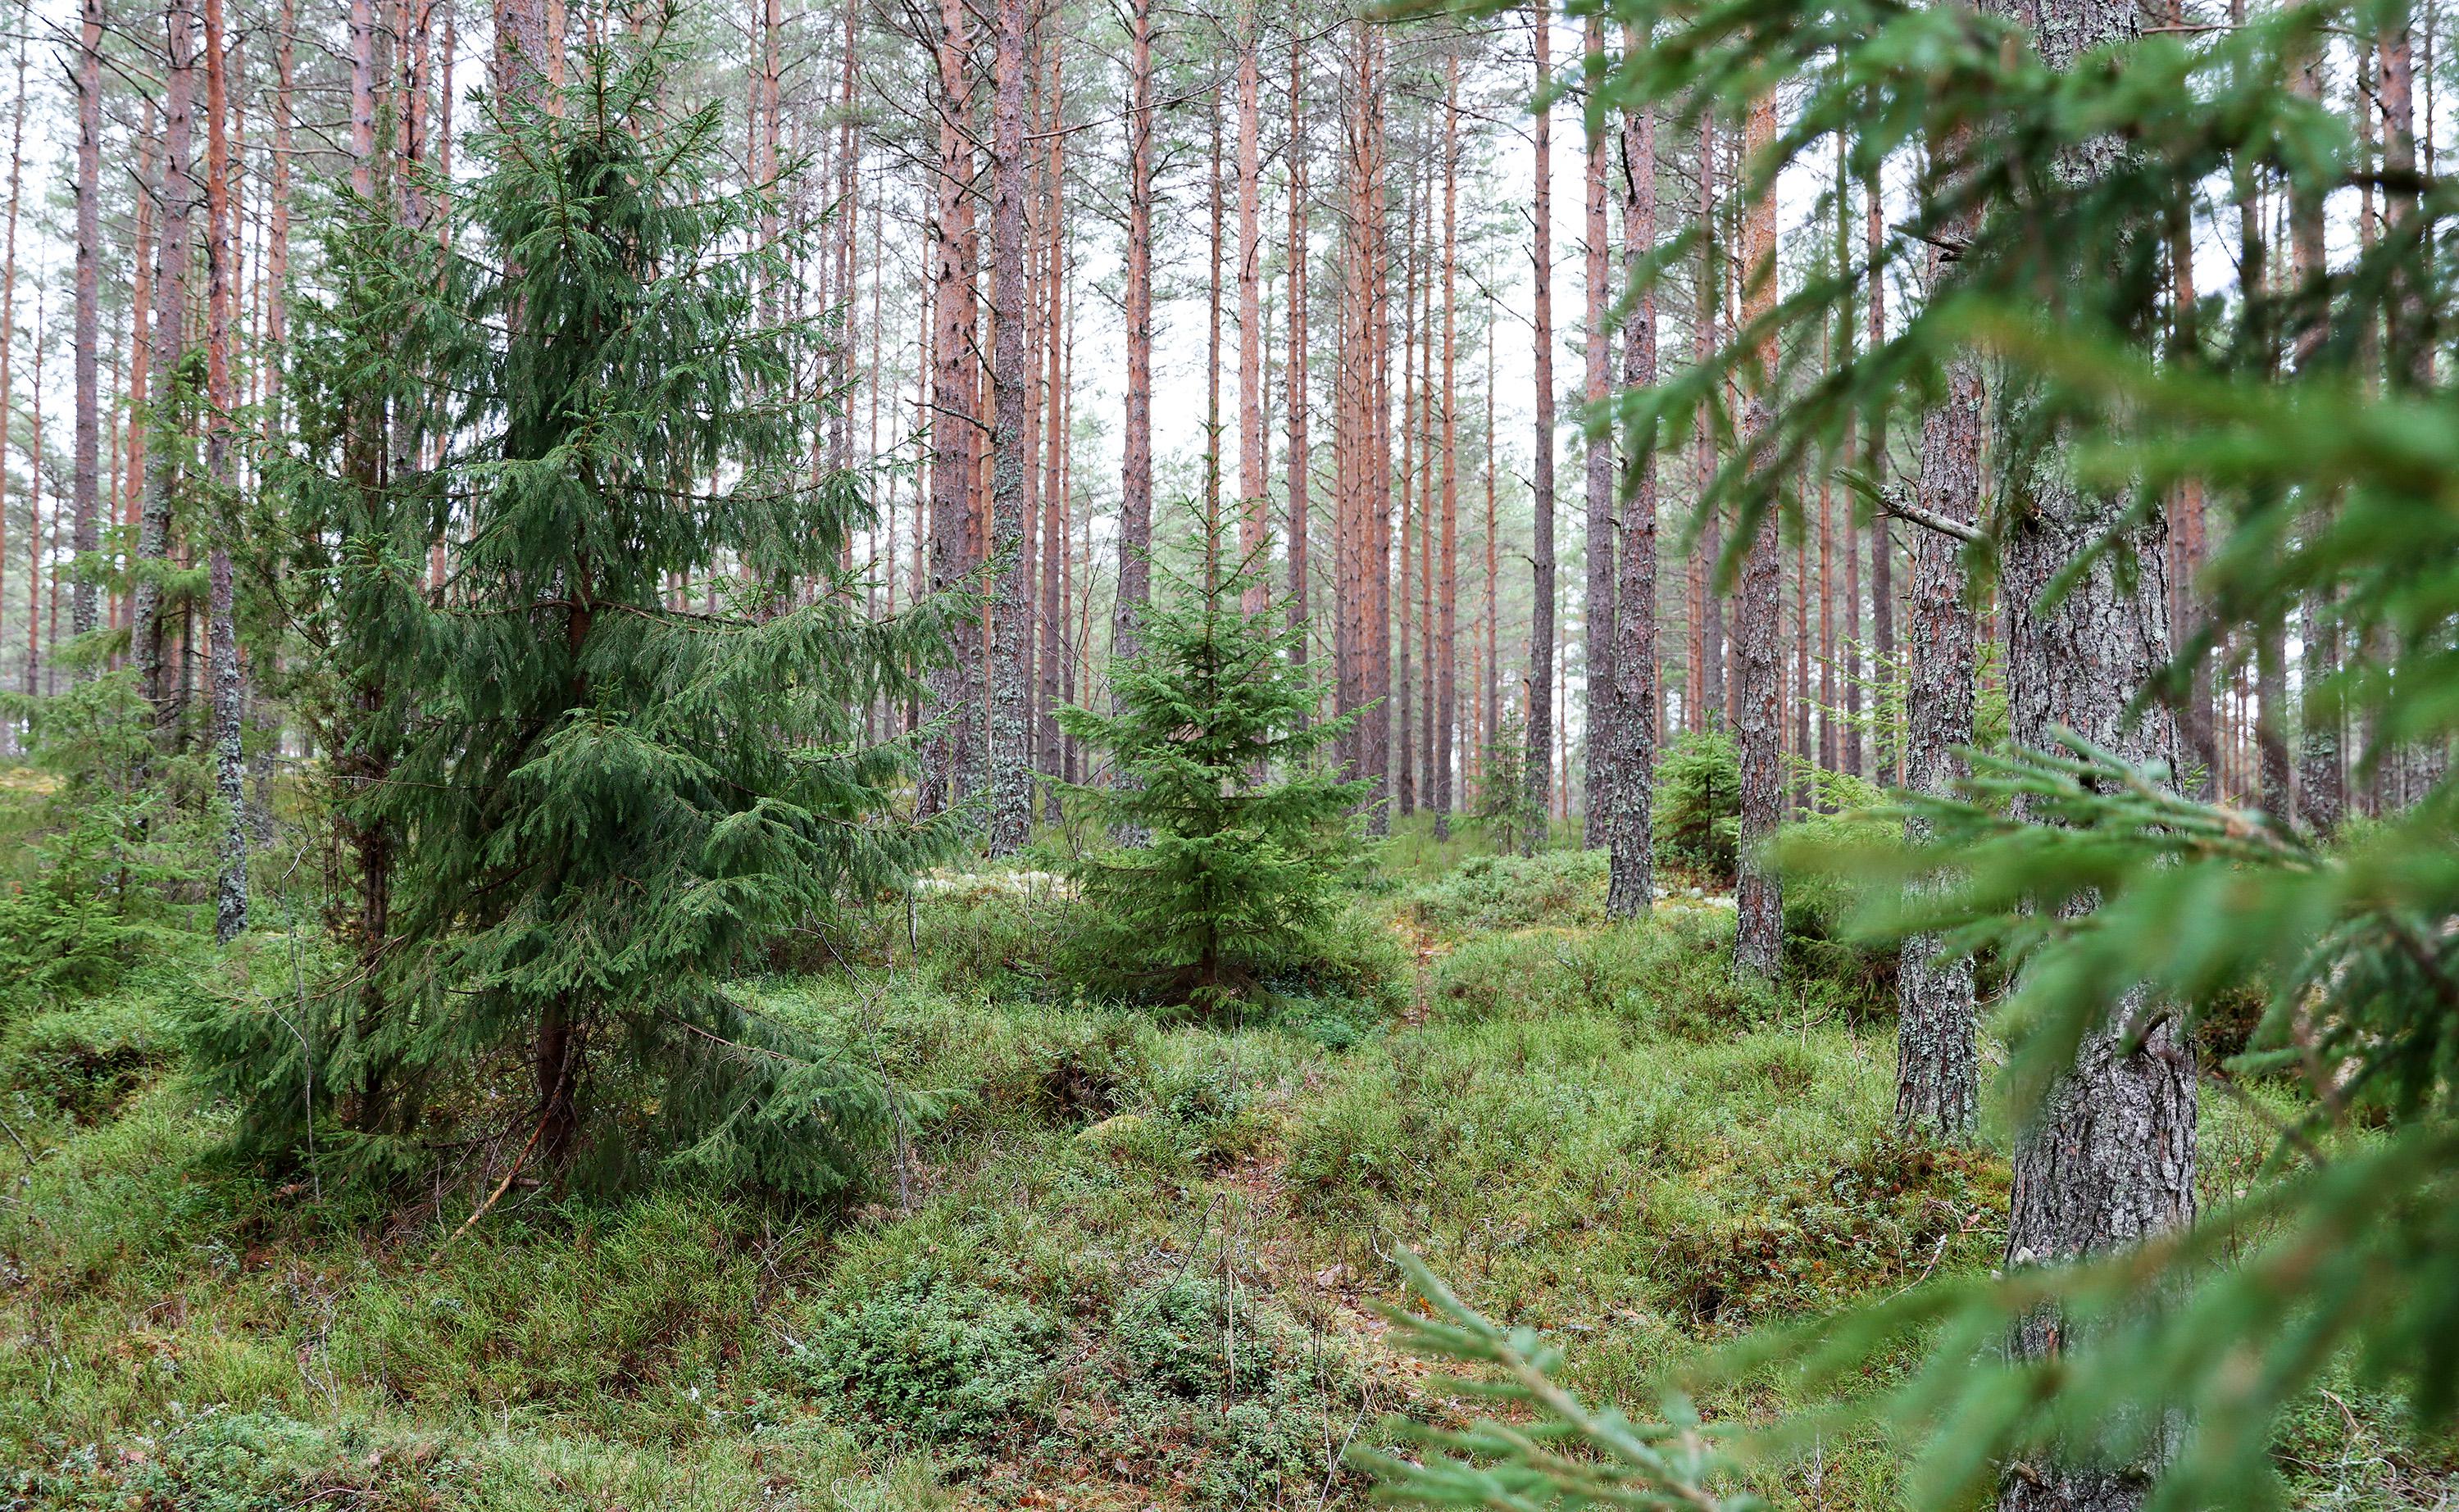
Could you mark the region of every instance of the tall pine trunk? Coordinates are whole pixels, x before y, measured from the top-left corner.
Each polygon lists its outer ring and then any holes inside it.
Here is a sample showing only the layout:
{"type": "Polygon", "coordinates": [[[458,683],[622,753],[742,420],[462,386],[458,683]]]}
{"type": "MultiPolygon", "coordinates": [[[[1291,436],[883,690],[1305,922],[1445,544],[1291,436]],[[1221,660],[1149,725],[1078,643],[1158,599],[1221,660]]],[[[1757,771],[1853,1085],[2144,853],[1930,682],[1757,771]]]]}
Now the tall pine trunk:
{"type": "Polygon", "coordinates": [[[139,683],[152,707],[158,738],[169,737],[174,697],[165,663],[160,575],[167,570],[172,513],[179,482],[179,376],[184,356],[191,228],[200,193],[192,157],[196,51],[194,0],[169,0],[165,14],[167,74],[164,87],[164,149],[158,199],[161,216],[154,278],[150,363],[155,389],[148,410],[145,490],[134,567],[137,575],[132,613],[134,656],[139,683]]]}
{"type": "Polygon", "coordinates": [[[224,807],[218,845],[220,868],[216,914],[216,937],[225,944],[246,929],[248,913],[248,828],[244,803],[242,725],[243,691],[236,632],[233,571],[229,541],[240,516],[233,421],[236,400],[232,370],[233,316],[238,274],[231,200],[231,160],[222,0],[203,0],[207,120],[207,301],[206,462],[214,492],[208,566],[212,752],[217,794],[224,807]]]}
{"type": "MultiPolygon", "coordinates": [[[[1534,125],[1535,193],[1532,259],[1534,268],[1535,444],[1533,456],[1532,606],[1526,700],[1526,780],[1532,808],[1540,814],[1551,812],[1556,568],[1555,542],[1555,472],[1556,413],[1553,368],[1550,113],[1550,10],[1541,6],[1534,18],[1534,57],[1538,101],[1534,125]]],[[[1534,852],[1544,826],[1532,827],[1523,850],[1534,852]]]]}
{"type": "MultiPolygon", "coordinates": [[[[927,274],[933,316],[930,342],[930,575],[933,593],[945,594],[960,587],[972,573],[977,419],[977,371],[973,346],[977,315],[970,250],[974,236],[973,164],[971,123],[970,24],[958,0],[941,0],[939,34],[935,40],[938,153],[927,274]]],[[[981,647],[977,628],[960,621],[952,639],[951,655],[930,671],[929,717],[936,725],[925,752],[919,801],[924,812],[936,812],[961,800],[972,725],[969,704],[977,690],[981,647]]]]}
{"type": "MultiPolygon", "coordinates": [[[[2127,496],[2077,488],[2053,443],[2015,482],[2029,506],[2005,534],[2002,552],[2010,735],[2021,745],[2048,748],[2063,729],[2133,763],[2175,763],[2176,741],[2168,714],[2155,708],[2133,718],[2132,703],[2170,658],[2162,521],[2132,518],[2127,496]],[[2091,562],[2053,604],[2043,601],[2051,582],[2090,552],[2091,562]],[[2120,555],[2096,550],[2112,532],[2123,532],[2120,555]]],[[[2174,1015],[2155,1015],[2144,990],[2123,991],[2017,1134],[2007,1250],[2008,1268],[2064,1262],[2133,1245],[2193,1221],[2196,1100],[2194,1051],[2174,1015]]],[[[2148,1480],[2137,1469],[2052,1464],[2013,1466],[2000,1483],[2001,1512],[2125,1512],[2141,1504],[2148,1480]]],[[[2041,50],[2051,68],[2067,68],[2087,49],[2135,36],[2141,21],[2133,0],[2048,0],[2038,18],[2041,50]]],[[[2070,181],[2086,182],[2105,172],[2124,147],[2106,137],[2069,151],[2057,167],[2070,181]]],[[[2038,1359],[2055,1354],[2065,1320],[2048,1312],[2026,1319],[2013,1343],[2018,1354],[2038,1359]]]]}
{"type": "Polygon", "coordinates": [[[1245,594],[1244,611],[1251,616],[1267,612],[1270,583],[1262,558],[1268,533],[1267,470],[1269,463],[1265,426],[1264,369],[1265,322],[1261,308],[1262,245],[1260,230],[1260,43],[1254,0],[1245,0],[1239,24],[1236,160],[1238,298],[1239,526],[1237,539],[1241,558],[1254,574],[1245,594]]]}
{"type": "MultiPolygon", "coordinates": [[[[1661,701],[1656,652],[1657,491],[1655,435],[1653,425],[1633,428],[1629,437],[1620,503],[1615,623],[1618,641],[1613,662],[1618,686],[1610,711],[1613,773],[1608,914],[1617,918],[1641,916],[1653,905],[1651,798],[1661,701]]],[[[1646,270],[1656,242],[1656,121],[1652,106],[1642,105],[1628,114],[1622,126],[1626,297],[1630,303],[1623,333],[1622,385],[1630,391],[1653,387],[1657,379],[1656,299],[1646,270]]],[[[1637,52],[1640,39],[1627,33],[1626,44],[1637,52]]]]}
{"type": "MultiPolygon", "coordinates": [[[[1944,795],[1969,769],[1962,752],[1973,740],[1976,631],[1955,536],[1921,529],[1914,539],[1904,767],[1904,785],[1914,792],[1944,795]]],[[[1910,934],[1900,947],[1896,1122],[1900,1130],[1944,1144],[1968,1144],[1978,1133],[1978,1080],[1973,962],[1968,955],[1945,952],[1940,934],[1910,934]]],[[[1960,351],[1949,360],[1942,401],[1923,416],[1918,490],[1920,504],[1932,515],[1968,525],[1980,514],[1984,369],[1978,356],[1960,351]]],[[[1931,838],[1929,826],[1917,816],[1906,819],[1905,842],[1916,847],[1931,838]]],[[[1949,240],[1967,241],[1978,223],[1969,213],[1945,233],[1949,240]]],[[[1932,287],[1944,275],[1944,259],[1931,249],[1932,287]]]]}
{"type": "Polygon", "coordinates": [[[1150,598],[1149,559],[1153,477],[1151,404],[1154,78],[1151,0],[1131,0],[1131,54],[1128,110],[1128,220],[1125,254],[1124,323],[1126,379],[1122,461],[1121,538],[1112,655],[1131,659],[1141,646],[1136,620],[1150,598]]]}
{"type": "MultiPolygon", "coordinates": [[[[1601,419],[1611,391],[1611,294],[1608,170],[1611,126],[1601,107],[1590,106],[1586,122],[1584,178],[1585,204],[1585,327],[1584,397],[1588,411],[1585,451],[1587,665],[1588,688],[1585,846],[1593,849],[1608,846],[1619,808],[1614,797],[1620,745],[1617,714],[1614,433],[1601,419]]],[[[1584,38],[1587,64],[1592,76],[1603,76],[1605,31],[1601,13],[1587,17],[1584,38]]]]}
{"type": "Polygon", "coordinates": [[[1303,109],[1304,62],[1303,44],[1293,28],[1290,51],[1290,121],[1288,148],[1289,198],[1286,254],[1288,287],[1288,349],[1285,378],[1289,623],[1293,631],[1290,652],[1293,664],[1304,668],[1309,659],[1310,457],[1309,452],[1309,251],[1306,232],[1307,161],[1303,109]]]}
{"type": "Polygon", "coordinates": [[[1459,60],[1456,53],[1447,59],[1443,152],[1442,350],[1440,462],[1441,470],[1440,599],[1432,752],[1434,830],[1437,840],[1449,839],[1451,813],[1455,805],[1454,742],[1458,712],[1457,666],[1458,489],[1456,403],[1456,299],[1459,143],[1459,60]]]}
{"type": "Polygon", "coordinates": [[[99,544],[98,525],[100,445],[99,383],[99,326],[100,185],[102,0],[81,0],[78,63],[74,76],[78,107],[78,142],[76,151],[74,357],[74,404],[73,477],[74,550],[80,565],[72,588],[71,632],[81,637],[97,627],[97,587],[90,566],[99,544]]]}
{"type": "Polygon", "coordinates": [[[1024,148],[1026,74],[1034,13],[1030,0],[998,0],[991,145],[993,444],[992,523],[988,556],[996,579],[987,681],[986,738],[989,853],[1008,855],[1025,844],[1031,824],[1032,780],[1028,749],[1027,664],[1032,609],[1027,598],[1026,516],[1030,458],[1026,421],[1034,379],[1028,338],[1026,181],[1029,168],[1024,148]]]}
{"type": "MultiPolygon", "coordinates": [[[[1780,644],[1781,566],[1776,520],[1772,512],[1759,520],[1745,553],[1736,600],[1736,627],[1740,666],[1736,725],[1740,771],[1739,875],[1734,965],[1740,975],[1773,982],[1782,975],[1780,884],[1765,850],[1783,816],[1780,644]]],[[[1745,330],[1773,313],[1776,298],[1776,208],[1772,185],[1744,206],[1741,261],[1745,282],[1740,323],[1745,330]]],[[[1755,373],[1743,425],[1743,444],[1757,461],[1772,424],[1778,370],[1776,340],[1771,326],[1756,338],[1755,373]]],[[[1745,121],[1744,161],[1756,162],[1773,147],[1776,130],[1775,99],[1771,94],[1755,101],[1745,121]]]]}

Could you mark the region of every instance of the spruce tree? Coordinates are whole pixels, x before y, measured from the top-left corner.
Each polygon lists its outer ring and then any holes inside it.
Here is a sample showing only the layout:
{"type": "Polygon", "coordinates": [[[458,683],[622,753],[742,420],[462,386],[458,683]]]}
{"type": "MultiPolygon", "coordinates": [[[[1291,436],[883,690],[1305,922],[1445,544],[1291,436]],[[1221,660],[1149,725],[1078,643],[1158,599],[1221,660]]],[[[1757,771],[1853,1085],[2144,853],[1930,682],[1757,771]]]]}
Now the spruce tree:
{"type": "Polygon", "coordinates": [[[1352,718],[1319,719],[1326,689],[1289,653],[1297,634],[1281,608],[1246,613],[1241,598],[1263,585],[1261,552],[1232,565],[1223,557],[1227,528],[1213,519],[1192,532],[1197,569],[1182,574],[1156,562],[1165,589],[1139,618],[1139,647],[1112,667],[1113,714],[1070,707],[1059,715],[1066,732],[1109,756],[1115,785],[1067,789],[1116,832],[1140,834],[1143,843],[1086,852],[1073,866],[1082,892],[1096,908],[1105,956],[1130,985],[1208,1008],[1250,992],[1274,970],[1305,963],[1310,933],[1327,919],[1358,854],[1356,813],[1369,784],[1334,778],[1320,754],[1347,735],[1352,718]]]}
{"type": "Polygon", "coordinates": [[[1543,808],[1526,778],[1524,724],[1515,710],[1503,715],[1482,754],[1479,794],[1470,815],[1470,824],[1490,839],[1498,854],[1531,854],[1545,835],[1546,822],[1543,808]]]}
{"type": "MultiPolygon", "coordinates": [[[[485,171],[456,194],[474,233],[447,269],[386,285],[410,347],[330,375],[344,416],[371,403],[398,416],[444,394],[434,466],[364,468],[365,415],[327,427],[328,454],[301,462],[335,513],[318,534],[342,539],[328,572],[334,603],[375,611],[373,638],[344,626],[337,680],[361,710],[351,728],[367,777],[348,803],[352,828],[389,838],[391,895],[367,956],[368,994],[326,1004],[312,1071],[272,1033],[224,1027],[218,1059],[247,1096],[256,1138],[293,1142],[301,1110],[339,1106],[344,1125],[320,1142],[390,1171],[424,1167],[431,1143],[492,1122],[522,1163],[605,1179],[680,1160],[708,1174],[825,1196],[851,1181],[885,1103],[872,1076],[743,1005],[727,984],[785,930],[827,918],[840,898],[892,885],[945,843],[942,830],[894,819],[890,797],[905,750],[862,744],[861,709],[915,691],[911,670],[947,636],[939,604],[873,623],[837,577],[841,546],[868,511],[851,474],[809,474],[825,411],[817,326],[778,316],[767,293],[794,276],[795,242],[757,235],[769,186],[734,187],[724,165],[719,107],[679,112],[661,98],[675,57],[654,41],[634,52],[590,51],[554,110],[501,100],[473,146],[485,171]],[[450,538],[448,580],[418,592],[428,540],[450,538]]],[[[412,237],[367,238],[352,256],[407,255],[412,237]]]]}

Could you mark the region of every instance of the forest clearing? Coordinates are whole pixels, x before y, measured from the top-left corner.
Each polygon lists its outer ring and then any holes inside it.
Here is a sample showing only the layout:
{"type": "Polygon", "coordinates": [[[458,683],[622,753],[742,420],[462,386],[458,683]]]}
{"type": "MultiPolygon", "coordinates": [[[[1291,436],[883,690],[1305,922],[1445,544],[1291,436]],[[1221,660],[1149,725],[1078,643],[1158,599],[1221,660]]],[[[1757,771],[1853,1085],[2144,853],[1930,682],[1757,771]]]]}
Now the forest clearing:
{"type": "Polygon", "coordinates": [[[2459,1486],[2459,195],[2438,173],[2453,53],[2431,0],[1664,0],[1163,8],[1148,0],[707,5],[585,0],[34,0],[10,9],[13,85],[0,317],[0,1508],[1586,1508],[2100,1512],[2452,1506],[2459,1486]]]}

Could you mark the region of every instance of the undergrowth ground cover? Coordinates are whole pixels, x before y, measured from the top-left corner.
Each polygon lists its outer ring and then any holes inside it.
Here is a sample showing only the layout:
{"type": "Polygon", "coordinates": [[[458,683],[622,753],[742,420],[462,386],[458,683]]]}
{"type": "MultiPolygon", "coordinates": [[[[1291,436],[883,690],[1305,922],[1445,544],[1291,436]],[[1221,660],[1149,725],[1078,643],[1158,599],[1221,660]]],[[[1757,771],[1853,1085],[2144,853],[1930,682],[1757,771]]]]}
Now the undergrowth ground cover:
{"type": "MultiPolygon", "coordinates": [[[[1365,1500],[1341,1460],[1391,1410],[1466,1411],[1426,1369],[1385,1349],[1379,1305],[1401,1300],[1392,1253],[1412,1247],[1483,1312],[1571,1342],[1578,1389],[1629,1399],[1681,1349],[1996,1261],[2007,1198],[2004,1140],[1973,1155],[1915,1151],[1890,1141],[1893,1032],[1881,967],[1800,920],[1798,983],[1778,993],[1735,988],[1722,961],[1732,916],[1711,889],[1676,885],[1650,921],[1604,925],[1602,857],[1563,850],[1514,860],[1404,833],[1316,970],[1232,1023],[1093,1000],[1070,984],[1074,908],[1048,877],[1019,873],[947,881],[741,986],[755,1008],[816,1032],[893,1085],[895,1141],[860,1198],[827,1211],[667,1185],[623,1200],[576,1204],[520,1183],[473,1224],[463,1197],[366,1211],[234,1166],[221,1151],[227,1117],[182,1074],[179,1025],[236,973],[287,970],[280,933],[227,959],[199,946],[164,947],[99,991],[21,990],[0,1022],[0,1506],[146,1508],[1329,1507],[1365,1500]]],[[[2395,1404],[2334,1394],[2280,1448],[2314,1505],[2435,1505],[2451,1466],[2401,1444],[2395,1404]]],[[[1863,1438],[1822,1445],[1764,1489],[1777,1507],[1876,1508],[1892,1504],[1889,1446],[1863,1438]]],[[[2260,1091],[2205,1107],[2203,1179],[2215,1192],[2252,1183],[2272,1137],[2260,1091]]],[[[1787,1402],[1774,1379],[1704,1404],[1743,1418],[1787,1402]]]]}

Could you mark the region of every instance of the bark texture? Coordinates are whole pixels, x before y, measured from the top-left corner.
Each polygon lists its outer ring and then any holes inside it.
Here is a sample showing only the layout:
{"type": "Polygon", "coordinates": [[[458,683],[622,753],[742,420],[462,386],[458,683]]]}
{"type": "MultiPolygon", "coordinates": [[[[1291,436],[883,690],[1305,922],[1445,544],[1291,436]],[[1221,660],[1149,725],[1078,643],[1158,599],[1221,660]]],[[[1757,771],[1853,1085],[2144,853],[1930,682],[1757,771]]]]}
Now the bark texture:
{"type": "Polygon", "coordinates": [[[1128,217],[1124,295],[1126,384],[1122,460],[1121,556],[1117,581],[1113,656],[1127,659],[1139,650],[1138,618],[1150,598],[1149,557],[1152,498],[1152,438],[1151,397],[1154,75],[1151,0],[1133,0],[1130,21],[1131,48],[1128,111],[1128,217]]]}
{"type": "Polygon", "coordinates": [[[217,938],[225,944],[246,930],[248,917],[248,842],[242,734],[243,690],[236,632],[233,565],[227,538],[236,532],[238,478],[232,418],[236,406],[231,352],[238,271],[231,200],[231,160],[222,0],[203,0],[208,154],[206,462],[214,492],[208,565],[211,741],[217,795],[224,807],[218,842],[217,938]]]}
{"type": "MultiPolygon", "coordinates": [[[[1529,664],[1525,703],[1526,779],[1532,806],[1541,814],[1551,812],[1554,662],[1556,626],[1555,484],[1556,410],[1553,371],[1550,116],[1545,92],[1551,86],[1550,17],[1541,10],[1534,26],[1535,63],[1539,94],[1534,127],[1535,193],[1534,242],[1535,447],[1533,459],[1532,601],[1529,664]]],[[[1526,838],[1524,848],[1533,853],[1541,837],[1539,825],[1526,838]]]]}
{"type": "MultiPolygon", "coordinates": [[[[88,562],[98,548],[100,426],[99,404],[99,316],[101,65],[104,16],[102,0],[81,0],[78,62],[74,77],[78,111],[78,140],[76,149],[74,352],[73,547],[80,565],[88,562]]],[[[73,579],[71,629],[78,637],[93,631],[97,624],[97,586],[89,571],[79,569],[73,579]]]]}
{"type": "MultiPolygon", "coordinates": [[[[1587,116],[1584,170],[1585,248],[1584,397],[1587,409],[1584,477],[1586,511],[1585,588],[1588,699],[1584,844],[1592,849],[1608,846],[1619,808],[1613,796],[1622,745],[1617,715],[1614,433],[1601,420],[1611,392],[1612,346],[1608,168],[1612,134],[1606,115],[1592,108],[1587,116]]],[[[1604,67],[1604,18],[1593,11],[1586,20],[1585,58],[1591,76],[1601,76],[1604,67]]]]}
{"type": "MultiPolygon", "coordinates": [[[[1781,884],[1763,851],[1783,817],[1780,636],[1782,569],[1776,521],[1772,513],[1758,521],[1745,554],[1735,605],[1739,681],[1735,724],[1740,765],[1740,854],[1734,965],[1738,974],[1771,982],[1781,978],[1781,884]]],[[[1742,251],[1745,283],[1741,322],[1744,329],[1773,309],[1776,296],[1776,208],[1773,193],[1762,195],[1744,207],[1742,251]]],[[[1757,378],[1744,415],[1743,445],[1755,453],[1762,449],[1774,417],[1771,407],[1778,364],[1776,338],[1772,332],[1762,339],[1756,357],[1757,378]]],[[[1746,121],[1743,153],[1752,159],[1771,147],[1776,134],[1776,107],[1772,94],[1755,102],[1746,121]]]]}
{"type": "MultiPolygon", "coordinates": [[[[1969,771],[1962,751],[1972,740],[1976,633],[1956,538],[1932,531],[1920,531],[1914,539],[1904,785],[1915,792],[1943,794],[1969,771]]],[[[1909,935],[1902,945],[1896,1119],[1900,1130],[1942,1143],[1965,1144],[1978,1136],[1978,1092],[1973,964],[1968,955],[1945,953],[1939,934],[1909,935]]],[[[1944,518],[1967,523],[1978,518],[1984,385],[1980,362],[1962,353],[1949,362],[1945,395],[1923,419],[1919,488],[1922,506],[1944,518]]],[[[1924,820],[1906,820],[1907,845],[1924,844],[1931,832],[1924,820]]]]}
{"type": "Polygon", "coordinates": [[[998,0],[991,141],[993,462],[989,555],[995,580],[985,720],[988,793],[988,850],[997,857],[1022,848],[1030,831],[1032,787],[1028,735],[1027,680],[1031,619],[1026,561],[1029,449],[1026,422],[1034,379],[1028,336],[1026,178],[1028,171],[1023,136],[1027,60],[1032,30],[1032,0],[998,0]]]}
{"type": "MultiPolygon", "coordinates": [[[[2012,481],[2020,489],[2003,548],[2010,732],[2018,744],[2048,747],[2064,729],[2134,763],[2175,762],[2176,733],[2165,710],[2129,719],[2130,702],[2170,657],[2164,529],[2158,516],[2127,526],[2128,500],[2076,488],[2053,445],[2018,469],[2012,481]],[[2043,601],[2051,578],[2123,527],[2118,558],[2103,552],[2055,603],[2043,601]]],[[[2120,995],[2016,1137],[2007,1256],[2008,1267],[2053,1263],[2130,1246],[2194,1220],[2196,1095],[2192,1046],[2138,988],[2120,995]]],[[[2147,1466],[2096,1466],[2055,1461],[2010,1466],[2000,1483],[2001,1512],[2126,1512],[2141,1504],[2150,1475],[2147,1466]]],[[[2051,68],[2067,68],[2086,50],[2136,34],[2141,19],[2132,0],[2051,0],[2038,11],[2039,46],[2051,68]]],[[[2078,183],[2105,173],[2123,146],[2105,138],[2067,154],[2058,170],[2078,183]]],[[[2046,1312],[2024,1321],[2010,1347],[2032,1358],[2054,1353],[2064,1321],[2046,1312]]]]}
{"type": "MultiPolygon", "coordinates": [[[[1661,703],[1656,662],[1656,439],[1652,427],[1629,433],[1618,522],[1614,666],[1617,687],[1611,709],[1612,811],[1608,828],[1609,859],[1608,917],[1625,918],[1645,914],[1653,904],[1651,800],[1661,703]]],[[[1656,300],[1643,271],[1656,241],[1656,138],[1653,108],[1643,107],[1626,116],[1622,127],[1626,298],[1631,301],[1622,334],[1622,385],[1627,390],[1653,387],[1657,377],[1656,300]]]]}
{"type": "MultiPolygon", "coordinates": [[[[970,22],[958,0],[943,0],[935,52],[938,74],[937,173],[926,274],[932,312],[930,349],[932,412],[929,420],[930,571],[933,593],[946,594],[962,586],[973,567],[977,376],[972,346],[977,315],[970,250],[974,242],[973,158],[970,132],[970,22]]],[[[953,639],[952,655],[930,669],[928,714],[938,725],[925,747],[918,799],[923,812],[938,812],[961,799],[971,729],[966,704],[979,684],[980,636],[961,627],[953,639]]]]}
{"type": "Polygon", "coordinates": [[[133,655],[139,684],[151,705],[158,734],[168,736],[174,693],[167,677],[159,574],[165,569],[173,507],[179,485],[178,399],[175,379],[184,355],[191,229],[200,192],[192,150],[197,52],[195,0],[171,0],[165,13],[166,59],[162,169],[157,198],[161,215],[154,277],[150,365],[157,392],[148,408],[144,496],[135,556],[137,578],[132,601],[133,655]]]}

